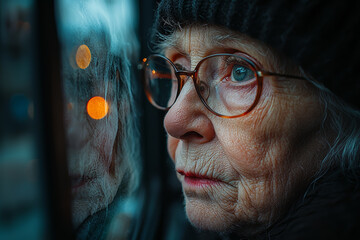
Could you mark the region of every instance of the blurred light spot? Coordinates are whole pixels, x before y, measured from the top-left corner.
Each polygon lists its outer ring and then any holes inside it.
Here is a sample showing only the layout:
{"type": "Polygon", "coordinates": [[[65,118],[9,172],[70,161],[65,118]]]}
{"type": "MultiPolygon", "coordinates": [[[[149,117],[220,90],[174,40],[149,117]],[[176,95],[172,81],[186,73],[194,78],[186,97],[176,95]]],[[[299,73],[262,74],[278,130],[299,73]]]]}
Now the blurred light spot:
{"type": "Polygon", "coordinates": [[[91,54],[90,50],[87,45],[84,45],[84,44],[78,47],[76,54],[76,62],[78,67],[82,69],[86,69],[89,65],[91,61],[91,54]]]}
{"type": "Polygon", "coordinates": [[[152,74],[155,74],[157,72],[154,70],[152,70],[152,74]]]}
{"type": "Polygon", "coordinates": [[[104,118],[107,114],[109,109],[108,104],[105,99],[99,96],[95,96],[88,101],[87,106],[87,112],[91,118],[98,120],[104,118]]]}
{"type": "Polygon", "coordinates": [[[143,59],[144,64],[147,60],[147,58],[143,58],[143,59]]]}

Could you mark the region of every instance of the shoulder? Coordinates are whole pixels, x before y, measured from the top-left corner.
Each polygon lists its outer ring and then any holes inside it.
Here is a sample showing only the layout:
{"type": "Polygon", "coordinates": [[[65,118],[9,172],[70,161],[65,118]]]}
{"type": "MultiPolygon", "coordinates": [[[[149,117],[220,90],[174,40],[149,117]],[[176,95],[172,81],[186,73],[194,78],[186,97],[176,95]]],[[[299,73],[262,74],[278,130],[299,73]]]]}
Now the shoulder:
{"type": "Polygon", "coordinates": [[[358,175],[349,175],[339,171],[331,171],[312,184],[309,188],[305,196],[300,199],[290,210],[287,216],[273,227],[269,233],[275,237],[270,239],[328,239],[354,239],[353,236],[360,236],[360,181],[358,175]]]}

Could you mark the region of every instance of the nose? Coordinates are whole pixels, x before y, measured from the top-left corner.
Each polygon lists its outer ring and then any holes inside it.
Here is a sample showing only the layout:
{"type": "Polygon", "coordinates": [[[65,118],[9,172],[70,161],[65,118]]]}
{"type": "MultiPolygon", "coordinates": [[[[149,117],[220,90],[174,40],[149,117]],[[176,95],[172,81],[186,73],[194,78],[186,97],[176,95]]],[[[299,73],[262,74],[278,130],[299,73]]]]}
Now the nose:
{"type": "Polygon", "coordinates": [[[189,78],[185,83],[176,101],[173,105],[168,111],[166,115],[164,120],[164,124],[165,128],[169,135],[177,139],[189,141],[197,143],[205,143],[211,141],[215,136],[214,127],[211,120],[208,116],[210,113],[202,103],[198,95],[197,95],[193,81],[189,78]]]}

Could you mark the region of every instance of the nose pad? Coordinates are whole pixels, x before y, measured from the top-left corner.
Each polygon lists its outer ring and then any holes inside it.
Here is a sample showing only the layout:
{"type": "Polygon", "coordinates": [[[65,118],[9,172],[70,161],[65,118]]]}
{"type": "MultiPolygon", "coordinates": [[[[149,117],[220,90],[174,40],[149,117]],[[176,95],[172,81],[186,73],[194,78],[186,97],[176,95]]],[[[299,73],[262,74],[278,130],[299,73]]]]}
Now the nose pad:
{"type": "MultiPolygon", "coordinates": [[[[199,82],[197,88],[199,92],[199,93],[206,102],[210,94],[210,89],[209,85],[205,82],[204,81],[200,81],[200,84],[199,82]]],[[[189,79],[194,77],[193,75],[191,76],[185,74],[181,74],[183,75],[180,75],[180,80],[181,78],[180,85],[180,92],[181,90],[187,81],[189,81],[189,79]]],[[[196,88],[195,85],[194,87],[196,88]]]]}
{"type": "Polygon", "coordinates": [[[210,94],[209,85],[203,81],[200,81],[199,86],[198,84],[198,89],[200,94],[205,101],[207,102],[208,98],[210,94]]]}
{"type": "MultiPolygon", "coordinates": [[[[174,105],[178,99],[180,95],[183,90],[183,88],[188,81],[190,80],[190,85],[192,81],[191,76],[190,76],[186,74],[180,74],[178,75],[180,83],[178,95],[177,95],[175,100],[173,104],[174,105]]],[[[192,88],[191,85],[190,88],[192,88]]],[[[195,90],[194,88],[193,90],[195,90]]]]}
{"type": "Polygon", "coordinates": [[[191,78],[190,76],[185,74],[181,74],[180,76],[179,74],[180,82],[180,91],[181,91],[186,82],[191,78]]]}

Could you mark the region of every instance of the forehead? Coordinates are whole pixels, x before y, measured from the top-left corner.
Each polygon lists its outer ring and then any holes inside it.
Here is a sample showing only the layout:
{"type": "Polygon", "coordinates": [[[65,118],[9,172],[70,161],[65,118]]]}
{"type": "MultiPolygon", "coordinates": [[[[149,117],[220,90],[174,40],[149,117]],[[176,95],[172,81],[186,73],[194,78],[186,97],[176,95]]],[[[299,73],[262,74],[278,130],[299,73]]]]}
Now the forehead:
{"type": "Polygon", "coordinates": [[[184,56],[193,62],[197,62],[202,58],[215,53],[226,53],[243,52],[255,58],[260,64],[266,68],[271,69],[267,60],[274,57],[270,49],[260,42],[245,35],[223,28],[215,26],[205,26],[197,25],[195,26],[188,26],[182,29],[176,31],[163,42],[160,47],[162,49],[166,56],[172,59],[179,55],[184,56]]]}

